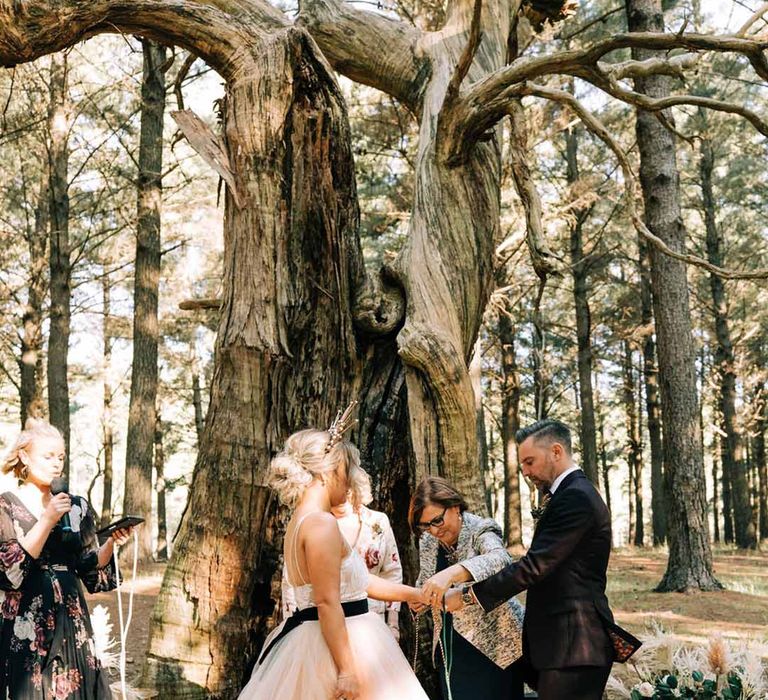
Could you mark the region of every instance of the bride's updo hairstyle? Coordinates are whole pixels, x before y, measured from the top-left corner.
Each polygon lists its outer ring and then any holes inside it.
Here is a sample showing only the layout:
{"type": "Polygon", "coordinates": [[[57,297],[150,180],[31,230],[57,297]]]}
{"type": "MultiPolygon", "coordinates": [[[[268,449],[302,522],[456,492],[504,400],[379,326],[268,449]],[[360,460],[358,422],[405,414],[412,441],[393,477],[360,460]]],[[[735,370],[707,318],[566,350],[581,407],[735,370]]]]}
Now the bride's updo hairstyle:
{"type": "Polygon", "coordinates": [[[313,429],[305,429],[292,434],[287,440],[282,450],[271,461],[268,479],[269,486],[276,492],[283,503],[292,508],[298,503],[305,491],[315,479],[322,479],[323,475],[330,475],[342,462],[345,466],[351,504],[356,508],[371,501],[371,489],[369,475],[361,468],[359,451],[356,446],[346,439],[341,439],[328,449],[331,437],[328,431],[313,429]]]}

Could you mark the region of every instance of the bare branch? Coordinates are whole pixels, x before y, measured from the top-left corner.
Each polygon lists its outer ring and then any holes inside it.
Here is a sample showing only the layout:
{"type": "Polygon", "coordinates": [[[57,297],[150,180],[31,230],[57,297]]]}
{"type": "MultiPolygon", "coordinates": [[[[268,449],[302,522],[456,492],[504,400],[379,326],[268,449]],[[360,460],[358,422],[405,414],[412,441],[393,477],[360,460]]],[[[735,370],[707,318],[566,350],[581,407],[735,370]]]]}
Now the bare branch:
{"type": "Polygon", "coordinates": [[[607,84],[618,85],[617,77],[628,77],[642,73],[665,72],[678,76],[691,58],[650,59],[646,61],[626,61],[612,69],[600,62],[603,57],[619,49],[636,48],[667,51],[675,49],[685,49],[691,52],[709,51],[741,54],[747,58],[758,75],[768,83],[768,60],[764,53],[768,47],[768,37],[743,37],[732,35],[708,35],[689,33],[667,33],[637,32],[619,34],[584,48],[562,51],[549,55],[520,58],[472,85],[453,106],[451,124],[452,143],[447,149],[449,163],[456,164],[464,161],[473,145],[506,114],[509,101],[520,94],[520,86],[523,82],[547,75],[558,74],[580,77],[594,83],[597,76],[602,76],[607,84]],[[610,73],[615,70],[615,77],[610,73]]]}
{"type": "Polygon", "coordinates": [[[508,108],[511,131],[509,152],[515,187],[523,205],[526,217],[526,240],[534,269],[541,280],[549,275],[557,272],[558,267],[555,256],[547,245],[543,226],[541,201],[532,176],[528,160],[528,141],[524,110],[519,100],[512,100],[508,108]]]}
{"type": "Polygon", "coordinates": [[[418,112],[423,87],[429,71],[429,65],[425,58],[417,55],[417,43],[421,35],[419,29],[380,14],[357,9],[339,0],[302,0],[297,24],[307,29],[335,70],[358,82],[374,87],[394,97],[407,106],[414,113],[418,112]]]}
{"type": "Polygon", "coordinates": [[[758,20],[763,19],[763,15],[768,11],[768,2],[764,2],[761,6],[757,8],[747,21],[741,26],[736,34],[741,36],[745,35],[748,31],[758,20]]]}
{"type": "Polygon", "coordinates": [[[446,91],[445,104],[448,105],[452,104],[458,97],[462,83],[469,71],[480,43],[482,34],[481,29],[482,0],[474,0],[473,16],[472,17],[468,42],[457,64],[446,91]]]}
{"type": "Polygon", "coordinates": [[[630,60],[619,63],[613,63],[597,62],[597,68],[610,79],[615,80],[630,78],[639,78],[662,74],[680,78],[684,78],[684,71],[695,67],[701,59],[701,54],[687,53],[667,58],[655,57],[644,60],[630,60]]]}
{"type": "Polygon", "coordinates": [[[188,53],[176,77],[174,84],[174,93],[176,97],[178,111],[185,111],[182,89],[182,85],[191,67],[197,58],[196,54],[188,53]]]}
{"type": "Polygon", "coordinates": [[[622,168],[628,211],[637,230],[650,243],[663,253],[679,261],[700,267],[722,278],[731,280],[742,279],[768,279],[768,269],[761,269],[750,271],[733,271],[712,264],[702,258],[674,250],[649,230],[638,213],[635,202],[639,184],[623,149],[603,123],[576,98],[568,92],[552,88],[529,84],[525,90],[526,94],[533,95],[558,102],[565,105],[579,117],[589,131],[602,140],[615,154],[622,168]]]}
{"type": "Polygon", "coordinates": [[[737,114],[747,120],[762,134],[768,138],[768,122],[755,112],[745,106],[713,98],[687,94],[681,95],[671,95],[661,98],[654,98],[624,87],[617,82],[604,79],[602,75],[594,72],[585,73],[582,77],[614,97],[647,111],[658,112],[673,107],[683,105],[691,105],[728,113],[737,114]]]}

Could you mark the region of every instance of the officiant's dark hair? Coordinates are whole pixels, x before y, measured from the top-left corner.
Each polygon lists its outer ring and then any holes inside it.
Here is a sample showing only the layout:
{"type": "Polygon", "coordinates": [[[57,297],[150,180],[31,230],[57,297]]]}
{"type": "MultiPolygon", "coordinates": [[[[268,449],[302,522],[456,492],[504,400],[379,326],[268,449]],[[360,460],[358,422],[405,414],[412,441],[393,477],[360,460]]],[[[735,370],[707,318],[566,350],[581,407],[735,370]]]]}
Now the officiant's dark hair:
{"type": "Polygon", "coordinates": [[[530,437],[535,437],[535,442],[542,440],[547,440],[549,444],[556,442],[562,445],[566,450],[568,454],[572,454],[572,442],[570,429],[562,422],[552,419],[543,419],[536,422],[517,431],[515,437],[518,445],[530,437]]]}
{"type": "Polygon", "coordinates": [[[408,521],[411,528],[416,534],[421,534],[418,528],[418,523],[426,506],[430,504],[447,508],[458,505],[461,513],[465,512],[468,507],[464,496],[445,479],[437,476],[425,476],[415,489],[410,504],[408,515],[408,521]]]}

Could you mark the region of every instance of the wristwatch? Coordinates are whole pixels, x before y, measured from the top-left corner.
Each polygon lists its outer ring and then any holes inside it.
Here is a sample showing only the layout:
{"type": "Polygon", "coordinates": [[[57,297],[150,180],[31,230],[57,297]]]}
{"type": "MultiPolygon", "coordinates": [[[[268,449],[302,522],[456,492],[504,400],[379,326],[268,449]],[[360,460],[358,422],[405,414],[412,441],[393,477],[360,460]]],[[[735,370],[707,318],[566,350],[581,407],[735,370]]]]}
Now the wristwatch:
{"type": "Polygon", "coordinates": [[[472,586],[466,586],[462,589],[461,598],[462,602],[464,606],[469,606],[477,604],[477,601],[472,590],[472,586]]]}

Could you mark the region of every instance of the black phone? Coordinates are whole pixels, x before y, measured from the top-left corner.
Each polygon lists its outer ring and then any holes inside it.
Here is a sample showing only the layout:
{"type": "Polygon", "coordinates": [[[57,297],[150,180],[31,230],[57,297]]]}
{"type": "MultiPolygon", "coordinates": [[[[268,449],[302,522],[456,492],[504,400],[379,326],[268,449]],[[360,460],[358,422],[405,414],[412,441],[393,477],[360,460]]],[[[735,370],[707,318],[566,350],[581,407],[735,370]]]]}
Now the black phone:
{"type": "Polygon", "coordinates": [[[106,538],[112,535],[115,531],[135,526],[144,522],[144,519],[138,516],[129,516],[125,516],[111,523],[107,526],[97,531],[96,533],[99,537],[106,538]]]}

